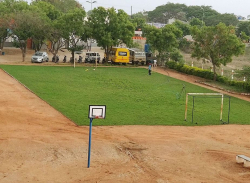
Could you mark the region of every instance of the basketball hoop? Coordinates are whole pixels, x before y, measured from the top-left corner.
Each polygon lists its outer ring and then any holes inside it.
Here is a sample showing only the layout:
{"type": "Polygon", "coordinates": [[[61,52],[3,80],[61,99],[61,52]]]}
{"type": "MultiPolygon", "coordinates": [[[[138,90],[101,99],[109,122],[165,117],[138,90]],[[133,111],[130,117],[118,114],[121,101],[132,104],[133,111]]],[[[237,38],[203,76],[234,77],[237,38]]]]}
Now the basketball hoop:
{"type": "Polygon", "coordinates": [[[106,111],[106,105],[89,105],[89,114],[88,116],[90,120],[89,133],[89,139],[88,156],[88,169],[90,166],[90,159],[91,145],[91,141],[92,127],[92,123],[93,119],[105,119],[106,111]]]}
{"type": "Polygon", "coordinates": [[[89,105],[89,118],[92,119],[105,119],[106,110],[106,106],[104,105],[100,106],[102,105],[89,105]]]}

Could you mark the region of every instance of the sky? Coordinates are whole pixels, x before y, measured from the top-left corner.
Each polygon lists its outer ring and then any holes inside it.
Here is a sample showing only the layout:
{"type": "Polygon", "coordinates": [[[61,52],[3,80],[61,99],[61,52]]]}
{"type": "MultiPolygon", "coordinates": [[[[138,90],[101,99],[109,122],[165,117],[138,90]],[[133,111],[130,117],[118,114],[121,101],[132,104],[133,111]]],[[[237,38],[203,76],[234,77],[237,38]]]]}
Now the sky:
{"type": "MultiPolygon", "coordinates": [[[[133,14],[144,10],[147,11],[152,11],[158,6],[166,4],[169,2],[174,3],[186,4],[188,6],[194,5],[201,6],[211,6],[212,8],[220,13],[232,13],[236,15],[240,15],[246,18],[250,13],[250,0],[94,0],[96,1],[96,3],[92,3],[92,8],[94,9],[95,7],[102,6],[106,8],[113,7],[117,9],[122,9],[129,14],[131,14],[131,5],[132,7],[132,12],[133,14]]],[[[87,12],[88,11],[91,10],[91,3],[86,2],[86,0],[78,0],[83,6],[87,12]]],[[[91,0],[87,1],[91,2],[91,0]]]]}

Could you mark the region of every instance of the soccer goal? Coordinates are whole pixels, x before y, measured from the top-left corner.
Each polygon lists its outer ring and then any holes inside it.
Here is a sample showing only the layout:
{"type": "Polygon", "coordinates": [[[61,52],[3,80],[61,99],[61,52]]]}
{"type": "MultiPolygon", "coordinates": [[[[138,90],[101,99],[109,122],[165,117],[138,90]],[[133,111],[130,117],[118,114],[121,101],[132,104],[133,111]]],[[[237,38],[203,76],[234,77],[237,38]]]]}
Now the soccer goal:
{"type": "MultiPolygon", "coordinates": [[[[225,96],[224,94],[218,93],[187,93],[186,96],[185,117],[185,121],[187,121],[188,111],[188,104],[189,96],[192,97],[192,123],[194,122],[194,118],[195,104],[195,98],[208,98],[206,99],[215,98],[219,98],[221,100],[220,105],[220,109],[218,106],[218,118],[220,113],[220,121],[224,124],[229,124],[230,110],[230,105],[231,101],[230,100],[230,96],[225,96]],[[228,98],[228,110],[227,121],[223,121],[223,112],[224,102],[224,98],[228,98]]],[[[206,101],[205,99],[204,103],[206,101]]]]}

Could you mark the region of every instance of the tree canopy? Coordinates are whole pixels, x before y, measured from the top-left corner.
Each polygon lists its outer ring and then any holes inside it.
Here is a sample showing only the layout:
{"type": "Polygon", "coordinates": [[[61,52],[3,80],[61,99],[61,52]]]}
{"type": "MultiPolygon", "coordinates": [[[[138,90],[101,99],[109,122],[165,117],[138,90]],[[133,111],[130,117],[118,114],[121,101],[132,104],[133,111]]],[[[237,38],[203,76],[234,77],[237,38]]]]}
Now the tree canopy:
{"type": "Polygon", "coordinates": [[[235,56],[239,56],[239,55],[244,53],[245,49],[245,45],[235,34],[235,28],[232,26],[226,26],[225,24],[221,23],[216,26],[204,26],[200,29],[195,26],[192,30],[192,35],[195,42],[194,41],[194,46],[192,54],[192,58],[193,57],[200,59],[202,58],[210,60],[213,65],[214,77],[214,81],[216,78],[216,72],[215,68],[220,66],[221,64],[225,65],[230,62],[232,61],[232,57],[235,56]]]}
{"type": "Polygon", "coordinates": [[[221,14],[215,10],[210,6],[186,6],[185,4],[173,3],[167,3],[167,4],[156,7],[153,11],[149,11],[148,14],[148,21],[153,22],[163,23],[167,24],[170,18],[171,19],[175,19],[183,21],[188,22],[192,21],[195,18],[199,19],[200,21],[205,23],[205,25],[210,26],[214,26],[220,23],[221,22],[227,25],[227,26],[231,25],[236,26],[239,22],[235,15],[233,14],[221,14]]]}
{"type": "Polygon", "coordinates": [[[161,60],[163,62],[167,56],[165,55],[167,55],[175,49],[173,48],[178,48],[179,44],[178,39],[182,37],[182,31],[178,29],[175,25],[167,25],[164,27],[159,29],[153,26],[149,25],[147,25],[144,30],[144,36],[146,36],[147,40],[147,42],[150,46],[153,51],[158,51],[159,55],[158,56],[161,60]]]}
{"type": "Polygon", "coordinates": [[[125,44],[128,46],[133,43],[132,42],[132,38],[134,34],[135,27],[134,25],[130,20],[128,16],[123,10],[119,10],[117,11],[113,8],[106,9],[102,7],[98,7],[93,10],[89,18],[89,24],[92,30],[92,37],[97,40],[98,45],[104,48],[106,53],[108,53],[110,49],[114,46],[120,45],[121,44],[125,44]]]}

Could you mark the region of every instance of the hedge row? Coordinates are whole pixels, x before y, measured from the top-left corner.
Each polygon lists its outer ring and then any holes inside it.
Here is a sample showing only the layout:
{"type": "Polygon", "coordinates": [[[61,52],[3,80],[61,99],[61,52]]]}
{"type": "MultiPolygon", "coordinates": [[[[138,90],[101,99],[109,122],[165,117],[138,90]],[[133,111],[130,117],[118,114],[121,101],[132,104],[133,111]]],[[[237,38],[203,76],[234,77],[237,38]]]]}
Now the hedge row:
{"type": "MultiPolygon", "coordinates": [[[[171,69],[177,70],[177,71],[191,75],[193,75],[211,80],[213,80],[214,76],[214,73],[208,70],[204,70],[200,68],[196,67],[192,67],[187,65],[181,64],[177,62],[172,61],[168,61],[166,64],[167,67],[171,69]]],[[[246,90],[249,92],[250,92],[250,84],[249,82],[237,81],[233,81],[227,80],[229,79],[225,77],[218,74],[216,80],[219,82],[224,83],[231,86],[234,86],[245,89],[246,90]]]]}

